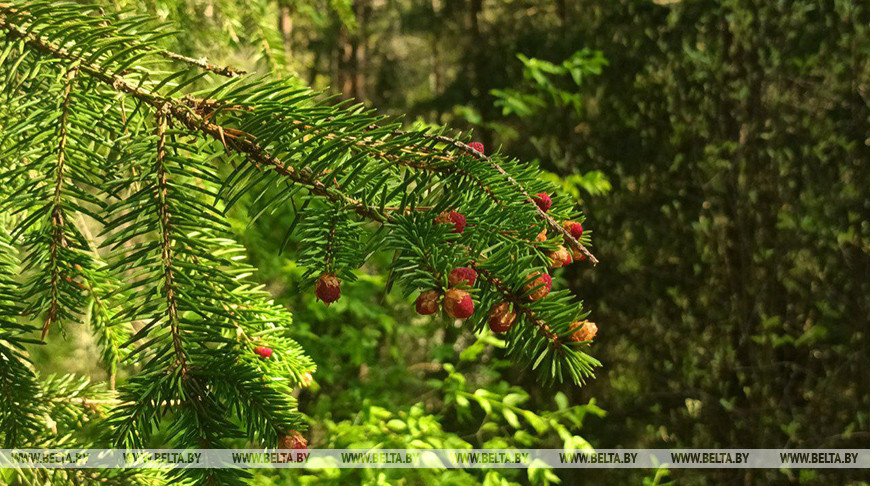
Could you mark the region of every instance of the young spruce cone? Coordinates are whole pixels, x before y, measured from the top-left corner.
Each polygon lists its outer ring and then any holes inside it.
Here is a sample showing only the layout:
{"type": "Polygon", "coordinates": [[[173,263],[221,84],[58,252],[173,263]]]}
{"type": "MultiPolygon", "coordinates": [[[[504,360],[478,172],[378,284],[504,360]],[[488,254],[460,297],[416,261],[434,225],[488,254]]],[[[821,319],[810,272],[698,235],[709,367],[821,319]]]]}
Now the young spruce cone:
{"type": "Polygon", "coordinates": [[[415,308],[418,314],[425,315],[429,315],[434,314],[438,310],[441,298],[440,292],[433,290],[429,290],[421,293],[415,301],[415,308]]]}
{"type": "Polygon", "coordinates": [[[551,261],[550,267],[554,269],[559,268],[565,267],[573,262],[572,255],[565,247],[559,246],[555,251],[551,252],[548,256],[551,261]]]}
{"type": "Polygon", "coordinates": [[[570,329],[574,331],[568,339],[571,341],[576,342],[592,341],[597,334],[598,328],[594,322],[585,320],[583,321],[578,321],[571,324],[570,329]]]}
{"type": "Polygon", "coordinates": [[[477,278],[477,273],[474,269],[467,267],[459,267],[454,269],[453,269],[449,275],[448,280],[450,287],[455,287],[463,284],[470,288],[474,286],[477,278]]]}
{"type": "Polygon", "coordinates": [[[527,280],[530,281],[524,287],[526,292],[531,292],[528,296],[529,300],[536,301],[542,299],[549,293],[552,287],[552,279],[547,273],[535,272],[530,274],[527,280]]]}
{"type": "Polygon", "coordinates": [[[443,302],[443,307],[448,316],[455,319],[465,319],[471,316],[474,310],[474,304],[471,296],[467,291],[451,288],[446,293],[443,302]]]}
{"type": "Polygon", "coordinates": [[[488,314],[488,321],[490,329],[496,333],[504,333],[509,331],[514,324],[517,317],[516,313],[511,311],[511,304],[508,302],[502,302],[493,305],[488,314]]]}
{"type": "Polygon", "coordinates": [[[334,274],[328,273],[324,273],[319,278],[315,286],[315,293],[317,298],[328,305],[338,300],[341,296],[340,281],[334,274]]]}
{"type": "Polygon", "coordinates": [[[463,233],[466,226],[466,217],[457,211],[444,211],[436,217],[435,222],[439,224],[449,224],[453,226],[453,232],[461,234],[463,233]]]}
{"type": "Polygon", "coordinates": [[[295,430],[291,430],[286,434],[279,435],[278,448],[281,449],[308,450],[308,441],[302,434],[295,430]]]}

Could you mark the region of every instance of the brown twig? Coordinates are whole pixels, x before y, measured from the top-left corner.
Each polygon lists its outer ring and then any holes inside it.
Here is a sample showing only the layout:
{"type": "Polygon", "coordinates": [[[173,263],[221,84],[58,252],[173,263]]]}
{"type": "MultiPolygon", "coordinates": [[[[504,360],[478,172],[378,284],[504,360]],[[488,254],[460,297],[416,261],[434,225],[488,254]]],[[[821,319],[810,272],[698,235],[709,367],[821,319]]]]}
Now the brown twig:
{"type": "MultiPolygon", "coordinates": [[[[216,74],[230,78],[244,75],[248,73],[243,70],[228,66],[222,66],[209,63],[205,57],[197,59],[193,58],[162,49],[155,49],[156,53],[166,58],[186,63],[216,74]]],[[[147,46],[142,46],[147,49],[151,49],[147,46]]]]}
{"type": "Polygon", "coordinates": [[[173,347],[176,356],[176,360],[184,374],[186,369],[186,358],[181,340],[179,325],[179,319],[175,292],[170,214],[168,206],[168,182],[165,167],[166,145],[166,132],[168,125],[168,105],[164,105],[156,112],[156,126],[157,146],[155,164],[155,168],[157,179],[156,195],[160,220],[161,242],[161,256],[163,267],[164,289],[173,347]]]}

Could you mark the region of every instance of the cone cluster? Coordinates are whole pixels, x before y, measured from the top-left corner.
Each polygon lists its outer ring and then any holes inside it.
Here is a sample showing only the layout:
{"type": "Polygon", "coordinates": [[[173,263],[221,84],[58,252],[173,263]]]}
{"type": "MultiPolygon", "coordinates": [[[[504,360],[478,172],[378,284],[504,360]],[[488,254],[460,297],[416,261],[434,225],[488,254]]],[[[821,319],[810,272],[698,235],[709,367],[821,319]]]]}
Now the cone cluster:
{"type": "MultiPolygon", "coordinates": [[[[421,315],[433,315],[441,308],[452,319],[467,319],[474,314],[474,301],[469,291],[474,288],[478,275],[474,269],[469,267],[456,267],[448,274],[448,288],[445,293],[437,289],[426,290],[420,293],[415,301],[415,311],[421,315]]],[[[493,304],[487,315],[488,325],[494,333],[507,333],[517,321],[517,312],[513,303],[505,301],[493,304]]],[[[524,289],[527,300],[536,301],[548,296],[552,288],[551,275],[537,271],[528,275],[524,289]]],[[[322,273],[315,286],[316,297],[327,305],[338,300],[341,294],[340,281],[333,273],[322,273]]],[[[571,251],[561,245],[548,254],[551,269],[562,268],[576,261],[585,260],[585,255],[578,251],[571,251]]],[[[569,340],[575,342],[590,342],[597,334],[597,325],[589,321],[579,321],[572,324],[569,340]]],[[[466,217],[458,211],[451,210],[440,213],[435,219],[435,224],[449,224],[453,233],[463,234],[467,224],[466,217]]],[[[583,234],[583,225],[575,221],[565,221],[562,226],[572,237],[579,240],[583,234]]],[[[533,198],[534,203],[544,212],[549,211],[553,201],[547,193],[538,193],[533,198]]],[[[259,347],[254,351],[264,359],[271,355],[272,349],[259,347]]],[[[547,230],[543,229],[536,237],[535,242],[543,242],[547,240],[547,230]]],[[[483,145],[476,142],[468,145],[475,150],[483,154],[483,145]]]]}

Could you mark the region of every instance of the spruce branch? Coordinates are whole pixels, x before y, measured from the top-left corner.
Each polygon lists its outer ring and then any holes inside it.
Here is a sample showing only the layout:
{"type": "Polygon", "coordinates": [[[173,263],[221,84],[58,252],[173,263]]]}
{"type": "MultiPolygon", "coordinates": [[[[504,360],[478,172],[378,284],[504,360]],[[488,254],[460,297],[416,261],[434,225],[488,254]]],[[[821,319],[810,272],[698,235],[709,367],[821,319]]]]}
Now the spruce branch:
{"type": "MultiPolygon", "coordinates": [[[[512,176],[492,158],[472,148],[467,144],[459,140],[442,135],[433,135],[423,134],[424,139],[444,144],[476,159],[485,161],[494,168],[521,192],[526,202],[535,206],[537,211],[538,217],[545,221],[548,227],[560,234],[571,249],[578,250],[595,266],[599,263],[598,259],[581,243],[551,216],[536,206],[527,189],[512,176]]],[[[346,137],[358,147],[364,147],[378,157],[411,167],[444,172],[452,170],[450,165],[439,165],[433,166],[426,162],[434,160],[444,163],[451,164],[455,162],[456,158],[431,149],[431,144],[413,144],[399,149],[401,153],[415,157],[415,159],[408,160],[378,149],[386,144],[382,141],[372,140],[362,137],[346,137]]],[[[478,180],[478,184],[483,191],[497,202],[498,200],[486,185],[478,180]]],[[[400,130],[392,130],[392,136],[409,136],[408,132],[400,130]]],[[[292,121],[303,129],[310,130],[316,129],[299,121],[292,121]]],[[[371,125],[366,129],[371,130],[379,129],[379,125],[371,125]]],[[[327,139],[336,136],[333,134],[326,134],[327,139]]],[[[464,175],[473,176],[464,171],[464,175]]],[[[208,104],[202,101],[198,102],[208,104]]]]}
{"type": "Polygon", "coordinates": [[[168,59],[179,61],[204,70],[223,76],[232,78],[248,74],[243,70],[228,66],[221,66],[209,63],[205,57],[196,59],[163,49],[158,49],[155,51],[168,59]]]}
{"type": "MultiPolygon", "coordinates": [[[[238,277],[246,272],[228,255],[236,250],[223,241],[227,224],[223,212],[249,192],[259,213],[302,201],[288,235],[301,218],[304,247],[298,261],[311,269],[340,269],[344,279],[353,279],[353,272],[381,245],[380,230],[392,235],[388,246],[399,251],[393,270],[408,291],[433,287],[433,275],[448,275],[452,268],[474,264],[484,282],[473,292],[483,308],[468,323],[478,331],[487,325],[481,315],[493,304],[507,299],[515,304],[522,321],[509,336],[509,349],[535,368],[542,366],[545,380],[561,379],[564,373],[580,383],[598,363],[570,344],[554,358],[554,337],[563,335],[583,308],[562,291],[538,302],[528,302],[523,291],[527,274],[548,264],[544,251],[554,243],[534,241],[543,224],[594,263],[598,261],[556,221],[572,216],[567,204],[558,203],[550,215],[537,208],[529,194],[550,190],[532,169],[514,161],[480,154],[461,141],[427,132],[406,132],[359,106],[331,105],[290,82],[267,82],[235,76],[208,93],[184,94],[199,77],[151,69],[165,57],[153,41],[114,41],[112,23],[100,18],[100,30],[82,37],[78,17],[66,6],[59,21],[45,17],[45,2],[21,2],[33,15],[0,7],[0,29],[27,53],[42,54],[35,60],[55,68],[73,64],[91,89],[86,98],[96,112],[106,114],[99,167],[89,167],[106,183],[99,197],[119,200],[104,211],[112,216],[101,236],[113,259],[112,272],[133,275],[119,295],[132,295],[117,320],[143,323],[129,343],[137,346],[129,356],[146,355],[148,369],[122,391],[127,398],[112,416],[122,441],[139,441],[161,415],[149,409],[157,396],[186,396],[178,413],[209,423],[208,429],[185,429],[184,437],[220,442],[210,408],[239,403],[247,392],[209,375],[218,362],[236,363],[228,372],[246,375],[256,387],[274,388],[258,381],[254,371],[294,382],[306,365],[294,344],[262,333],[263,324],[290,320],[238,277]],[[460,236],[435,219],[439,213],[458,209],[469,215],[467,232],[460,236]],[[250,356],[253,346],[262,344],[287,349],[289,357],[263,363],[250,356]],[[163,294],[159,304],[147,296],[156,286],[163,294]],[[233,167],[225,178],[217,167],[233,167]],[[372,228],[378,228],[365,244],[363,238],[372,228]],[[429,261],[432,247],[443,248],[429,261]],[[123,100],[134,101],[129,111],[123,100]]],[[[283,417],[283,424],[298,426],[290,404],[279,401],[245,409],[258,417],[245,423],[246,432],[262,438],[282,432],[268,416],[283,417]]]]}
{"type": "MultiPolygon", "coordinates": [[[[244,70],[229,66],[223,66],[210,63],[206,57],[195,58],[170,51],[141,41],[128,34],[123,36],[129,46],[152,52],[166,59],[178,62],[222,76],[231,78],[248,74],[244,70]]],[[[74,7],[73,13],[91,12],[98,15],[91,20],[107,32],[112,31],[109,19],[117,20],[117,16],[107,14],[102,7],[78,4],[74,5],[59,3],[53,6],[56,9],[63,9],[65,14],[70,13],[70,6],[74,7]]],[[[29,12],[16,8],[14,4],[0,3],[0,10],[11,14],[24,15],[29,15],[29,12]]],[[[60,16],[59,10],[55,15],[60,16]]]]}
{"type": "Polygon", "coordinates": [[[544,220],[549,228],[560,234],[565,242],[567,242],[570,248],[581,252],[593,265],[597,265],[599,261],[592,253],[569,232],[551,216],[539,208],[534,202],[528,191],[497,163],[491,157],[481,153],[471,147],[464,142],[447,137],[439,135],[432,138],[446,144],[452,145],[478,159],[484,160],[490,164],[512,184],[520,190],[528,203],[535,207],[539,217],[544,220]]]}
{"type": "MultiPolygon", "coordinates": [[[[111,73],[82,59],[71,55],[64,49],[0,20],[0,28],[5,28],[38,50],[48,55],[71,60],[78,63],[82,70],[114,90],[127,94],[157,110],[162,118],[171,117],[192,132],[203,134],[218,142],[227,149],[243,154],[256,167],[271,167],[278,174],[295,183],[305,186],[313,195],[323,197],[370,220],[384,224],[395,225],[396,219],[390,212],[376,208],[314,178],[313,172],[309,170],[298,170],[263,149],[254,136],[246,132],[216,123],[215,113],[220,110],[235,111],[248,111],[248,108],[226,104],[213,100],[186,97],[180,100],[164,96],[129,82],[119,75],[111,73]]],[[[547,223],[551,227],[563,233],[583,251],[584,247],[577,242],[555,220],[535,206],[527,191],[498,164],[490,158],[475,151],[462,142],[438,135],[437,141],[451,144],[489,162],[494,168],[522,193],[526,200],[547,223]]],[[[293,125],[329,139],[336,137],[330,133],[293,121],[293,125]]],[[[469,249],[472,260],[485,260],[485,254],[469,249]]],[[[494,286],[499,280],[491,274],[487,273],[483,276],[494,286]]],[[[349,138],[351,145],[362,143],[360,138],[349,138]]],[[[540,328],[540,319],[532,318],[531,322],[540,328]]],[[[519,301],[522,296],[514,295],[511,300],[519,301]]],[[[396,158],[382,157],[395,162],[396,158]]],[[[595,258],[586,250],[587,257],[595,258]]],[[[370,130],[372,125],[365,127],[370,130]]]]}
{"type": "Polygon", "coordinates": [[[170,328],[172,345],[176,358],[176,363],[185,374],[187,358],[181,342],[174,276],[170,214],[168,206],[168,192],[167,177],[165,165],[166,151],[166,133],[168,121],[168,108],[166,104],[156,112],[156,132],[157,142],[155,164],[157,182],[155,195],[159,213],[159,217],[161,248],[161,257],[163,269],[163,286],[166,302],[166,310],[170,328]]]}
{"type": "MultiPolygon", "coordinates": [[[[313,193],[345,204],[364,217],[383,222],[382,216],[363,203],[333,190],[312,177],[301,174],[263,150],[250,135],[218,125],[209,121],[216,109],[243,110],[248,108],[236,106],[223,107],[221,102],[187,97],[180,101],[169,99],[126,82],[119,75],[107,73],[95,66],[88,64],[88,71],[103,82],[109,84],[115,89],[129,94],[155,108],[168,104],[173,117],[191,129],[197,129],[224,144],[248,155],[253,162],[273,167],[279,173],[297,183],[309,186],[313,193]],[[183,110],[184,106],[192,109],[183,110]]],[[[535,207],[538,215],[549,228],[559,233],[568,245],[584,254],[591,263],[597,265],[598,259],[547,213],[536,207],[527,189],[489,156],[479,153],[463,142],[441,135],[430,136],[432,140],[452,146],[475,158],[486,161],[520,191],[526,202],[535,207]]],[[[53,56],[84,62],[72,56],[62,47],[43,41],[36,36],[8,24],[0,17],[0,26],[43,52],[53,56]]],[[[382,158],[415,168],[442,171],[456,170],[448,166],[432,167],[419,161],[408,161],[378,150],[378,145],[357,137],[347,137],[350,142],[359,147],[366,147],[382,158]]],[[[435,153],[423,145],[400,148],[404,153],[422,156],[444,162],[455,162],[455,158],[435,153]]],[[[301,129],[318,131],[313,127],[297,120],[291,121],[301,129]]],[[[489,187],[477,181],[482,190],[493,197],[489,187]]],[[[336,134],[326,133],[325,139],[335,138],[336,134]]],[[[394,130],[395,135],[406,135],[408,133],[394,130]]],[[[378,125],[370,125],[369,130],[378,125]]]]}
{"type": "MultiPolygon", "coordinates": [[[[295,129],[309,131],[330,140],[343,138],[351,142],[353,148],[360,149],[373,156],[396,164],[418,169],[432,171],[444,174],[455,172],[474,179],[478,188],[495,202],[500,202],[498,198],[488,186],[469,172],[454,167],[457,158],[431,149],[430,145],[414,143],[404,147],[399,147],[399,152],[413,158],[402,157],[384,150],[385,142],[364,137],[341,136],[297,120],[288,120],[295,129]],[[433,165],[431,161],[440,162],[433,165]]],[[[581,252],[593,266],[600,262],[591,252],[551,216],[536,206],[527,189],[491,157],[476,151],[467,144],[459,140],[442,135],[431,135],[423,134],[424,139],[444,144],[476,159],[485,161],[509,181],[520,193],[526,202],[536,208],[537,216],[544,221],[549,228],[560,234],[570,248],[581,252]]],[[[222,106],[219,102],[187,96],[183,99],[187,105],[206,112],[210,115],[219,108],[231,111],[248,110],[252,108],[235,105],[231,106],[222,106]]],[[[410,133],[400,130],[392,130],[391,135],[405,137],[410,133]]],[[[378,125],[370,125],[365,129],[370,130],[381,129],[378,125]]]]}
{"type": "Polygon", "coordinates": [[[549,326],[544,321],[537,318],[526,302],[518,296],[489,271],[479,265],[475,262],[471,262],[470,266],[487,279],[507,301],[513,304],[514,310],[525,316],[528,322],[535,326],[543,336],[552,341],[556,346],[557,341],[554,334],[548,330],[549,326]]]}
{"type": "Polygon", "coordinates": [[[61,107],[61,115],[58,127],[58,144],[54,194],[50,217],[51,224],[53,229],[52,234],[49,265],[51,276],[50,299],[49,308],[42,328],[41,339],[44,340],[52,324],[57,318],[59,306],[59,281],[62,277],[58,260],[58,248],[67,246],[64,226],[65,222],[64,212],[61,203],[61,197],[64,179],[64,165],[66,152],[67,134],[67,125],[70,107],[70,99],[74,82],[77,75],[77,69],[73,66],[67,72],[61,107]]]}
{"type": "Polygon", "coordinates": [[[115,90],[128,94],[158,110],[165,110],[167,114],[192,131],[202,133],[221,143],[226,147],[237,151],[245,155],[256,165],[271,167],[278,173],[296,183],[306,186],[313,194],[327,198],[344,206],[369,219],[380,222],[389,222],[385,214],[312,178],[310,174],[304,174],[263,150],[250,135],[216,124],[198,113],[180,101],[166,97],[132,84],[118,75],[104,71],[103,69],[71,54],[67,50],[7,22],[0,16],[0,29],[6,30],[11,36],[22,40],[35,49],[47,55],[79,63],[81,70],[115,90]]]}
{"type": "MultiPolygon", "coordinates": [[[[536,206],[527,189],[515,179],[491,157],[479,152],[460,140],[442,135],[433,135],[423,134],[425,139],[443,144],[456,149],[476,159],[485,161],[494,168],[521,192],[526,202],[535,206],[539,218],[545,221],[548,227],[560,234],[570,248],[579,251],[595,266],[599,263],[598,259],[581,243],[551,216],[536,206]]],[[[456,161],[455,157],[451,157],[435,151],[430,148],[431,144],[414,144],[400,149],[402,153],[416,156],[424,159],[452,163],[456,161]]],[[[429,165],[422,161],[412,161],[408,162],[396,156],[383,152],[379,152],[381,157],[412,167],[424,169],[432,169],[429,165]]],[[[366,146],[371,141],[364,139],[354,140],[357,145],[366,146]]],[[[408,136],[407,132],[400,130],[394,130],[392,134],[398,136],[408,136]]],[[[493,197],[492,193],[486,186],[481,184],[481,187],[489,196],[493,197]]],[[[433,168],[437,171],[449,170],[449,167],[442,166],[433,168]]],[[[375,150],[383,143],[376,142],[370,146],[375,150]]],[[[367,128],[373,130],[380,128],[376,125],[372,125],[367,128]]]]}

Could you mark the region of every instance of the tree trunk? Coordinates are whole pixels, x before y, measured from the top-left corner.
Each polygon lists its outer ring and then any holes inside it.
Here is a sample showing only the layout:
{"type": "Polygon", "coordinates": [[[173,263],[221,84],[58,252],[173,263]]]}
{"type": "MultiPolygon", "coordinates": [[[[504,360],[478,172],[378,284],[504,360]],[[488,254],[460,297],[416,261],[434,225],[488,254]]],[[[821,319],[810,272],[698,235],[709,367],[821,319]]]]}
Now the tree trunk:
{"type": "Polygon", "coordinates": [[[285,58],[289,62],[292,57],[292,42],[293,20],[290,7],[285,5],[280,5],[279,26],[279,30],[282,36],[285,58]]]}
{"type": "Polygon", "coordinates": [[[340,26],[339,31],[337,58],[336,86],[341,92],[344,99],[365,99],[366,95],[367,39],[367,22],[369,15],[369,0],[356,0],[353,6],[356,23],[356,29],[352,32],[344,25],[340,26]]]}
{"type": "MultiPolygon", "coordinates": [[[[487,98],[488,91],[485,81],[485,72],[484,63],[486,62],[484,40],[479,21],[479,16],[483,10],[483,0],[471,0],[471,7],[469,11],[469,19],[471,35],[470,56],[470,62],[469,71],[472,75],[474,105],[484,122],[487,120],[486,114],[489,110],[487,98]]],[[[487,147],[492,145],[491,132],[481,125],[477,130],[478,137],[487,147]]]]}

